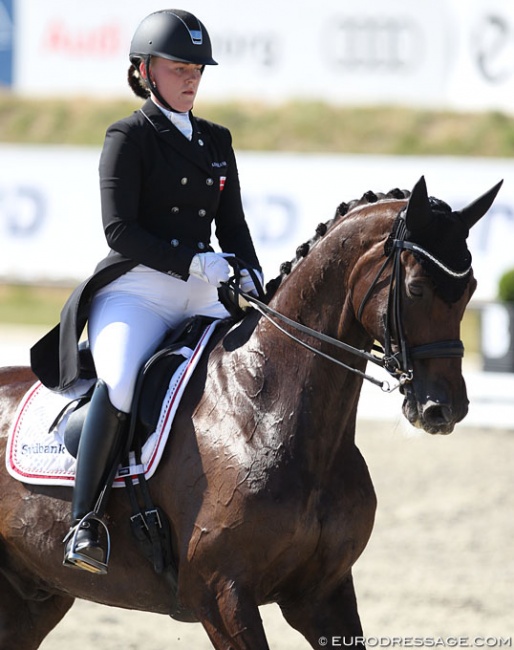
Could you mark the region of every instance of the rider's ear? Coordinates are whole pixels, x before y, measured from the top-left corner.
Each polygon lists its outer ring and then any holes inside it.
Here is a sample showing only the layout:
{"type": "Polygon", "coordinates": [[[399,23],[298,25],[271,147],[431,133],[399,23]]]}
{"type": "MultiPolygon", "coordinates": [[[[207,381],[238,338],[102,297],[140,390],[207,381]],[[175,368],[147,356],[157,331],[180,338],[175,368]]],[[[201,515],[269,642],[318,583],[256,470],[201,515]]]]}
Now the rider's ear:
{"type": "Polygon", "coordinates": [[[139,65],[139,72],[142,78],[145,80],[148,78],[146,62],[142,60],[139,65]]]}
{"type": "Polygon", "coordinates": [[[406,227],[410,233],[423,232],[427,230],[431,225],[433,219],[424,176],[422,176],[415,185],[409,198],[405,216],[406,227]]]}
{"type": "Polygon", "coordinates": [[[504,180],[502,180],[481,196],[464,208],[458,212],[469,230],[482,216],[484,216],[491,206],[495,199],[504,180]]]}

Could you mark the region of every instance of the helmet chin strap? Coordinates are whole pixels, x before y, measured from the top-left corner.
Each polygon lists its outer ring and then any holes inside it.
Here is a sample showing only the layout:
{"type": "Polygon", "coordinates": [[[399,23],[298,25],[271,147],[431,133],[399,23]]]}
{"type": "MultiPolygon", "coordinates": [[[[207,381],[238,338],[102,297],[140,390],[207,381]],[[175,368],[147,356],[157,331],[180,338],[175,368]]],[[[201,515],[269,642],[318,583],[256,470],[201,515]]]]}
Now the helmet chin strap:
{"type": "Polygon", "coordinates": [[[159,91],[156,84],[151,80],[150,74],[150,70],[151,54],[144,59],[146,71],[146,77],[145,81],[152,94],[158,99],[162,106],[171,111],[177,113],[179,112],[171,106],[169,104],[163,97],[159,91]]]}

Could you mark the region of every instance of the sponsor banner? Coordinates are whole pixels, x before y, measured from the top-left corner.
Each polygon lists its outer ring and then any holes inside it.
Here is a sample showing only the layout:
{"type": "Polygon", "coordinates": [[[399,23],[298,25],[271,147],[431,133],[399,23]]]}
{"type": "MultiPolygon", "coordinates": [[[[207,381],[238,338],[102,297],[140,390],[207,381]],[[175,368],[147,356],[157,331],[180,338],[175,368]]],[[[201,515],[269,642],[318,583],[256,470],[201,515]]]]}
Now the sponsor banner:
{"type": "MultiPolygon", "coordinates": [[[[485,300],[496,298],[497,281],[503,271],[514,266],[514,160],[423,157],[353,156],[240,152],[238,160],[245,211],[267,279],[277,275],[281,263],[294,257],[297,246],[311,238],[318,223],[331,219],[339,203],[357,198],[369,190],[386,192],[395,187],[410,190],[421,175],[425,176],[430,194],[446,201],[455,209],[461,208],[504,178],[505,182],[490,213],[473,227],[469,241],[478,288],[475,297],[485,300]]],[[[58,281],[76,283],[88,276],[107,250],[102,230],[97,170],[100,151],[94,148],[0,146],[0,279],[33,282],[58,281]]]]}
{"type": "MultiPolygon", "coordinates": [[[[423,0],[412,6],[403,0],[390,0],[385,7],[374,0],[361,0],[357,10],[351,1],[318,0],[315,11],[301,12],[291,0],[277,4],[274,0],[263,0],[242,10],[239,0],[225,0],[221,7],[206,0],[190,0],[187,8],[198,15],[208,28],[213,45],[214,58],[219,62],[221,68],[209,67],[203,83],[202,94],[209,99],[252,98],[275,101],[290,97],[304,97],[335,101],[367,101],[380,95],[384,101],[430,101],[442,94],[450,40],[444,17],[448,14],[446,0],[423,0]]],[[[26,93],[63,94],[89,93],[130,95],[125,82],[130,40],[141,19],[149,13],[162,8],[162,2],[150,1],[143,6],[139,2],[123,0],[93,0],[70,8],[70,0],[50,0],[37,4],[30,0],[17,0],[20,8],[20,28],[21,36],[17,74],[17,88],[26,93]]]]}
{"type": "MultiPolygon", "coordinates": [[[[320,0],[308,11],[299,11],[297,1],[261,0],[243,8],[239,0],[224,0],[221,4],[200,0],[189,0],[188,9],[198,15],[208,28],[213,45],[214,57],[221,65],[208,67],[202,83],[201,97],[211,101],[240,100],[278,102],[296,98],[351,104],[396,104],[439,107],[481,108],[488,107],[514,111],[511,88],[514,71],[514,6],[510,0],[392,0],[386,3],[375,0],[320,0]]],[[[15,2],[17,34],[15,85],[17,91],[32,95],[86,95],[132,97],[126,82],[129,45],[137,25],[148,13],[163,8],[160,0],[149,0],[143,5],[135,0],[89,0],[86,4],[68,0],[1,0],[15,2]]]]}
{"type": "Polygon", "coordinates": [[[513,92],[514,76],[514,4],[509,0],[454,0],[454,5],[458,38],[456,42],[455,56],[449,70],[447,99],[449,104],[457,109],[480,110],[492,108],[514,113],[514,96],[513,92]]]}

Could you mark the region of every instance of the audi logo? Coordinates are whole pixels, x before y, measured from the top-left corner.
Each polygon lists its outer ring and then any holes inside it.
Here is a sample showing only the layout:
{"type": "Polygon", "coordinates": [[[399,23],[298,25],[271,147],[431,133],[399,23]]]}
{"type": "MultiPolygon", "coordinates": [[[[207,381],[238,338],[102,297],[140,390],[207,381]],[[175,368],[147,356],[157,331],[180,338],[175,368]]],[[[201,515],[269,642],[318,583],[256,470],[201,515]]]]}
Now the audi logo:
{"type": "Polygon", "coordinates": [[[418,65],[422,57],[423,39],[423,32],[417,25],[407,18],[385,17],[365,17],[335,16],[328,20],[322,34],[322,49],[331,65],[346,72],[375,72],[404,73],[418,65]]]}

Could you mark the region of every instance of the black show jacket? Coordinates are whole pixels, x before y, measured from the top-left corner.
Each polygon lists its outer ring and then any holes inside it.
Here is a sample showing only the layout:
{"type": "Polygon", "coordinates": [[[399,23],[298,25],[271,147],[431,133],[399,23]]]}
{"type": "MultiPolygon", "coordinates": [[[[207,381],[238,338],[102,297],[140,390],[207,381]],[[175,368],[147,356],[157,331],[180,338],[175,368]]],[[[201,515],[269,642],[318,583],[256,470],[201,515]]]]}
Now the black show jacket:
{"type": "Polygon", "coordinates": [[[222,252],[233,253],[249,266],[260,270],[260,266],[243,212],[237,167],[230,132],[224,127],[190,115],[193,128],[192,141],[188,140],[168,119],[150,99],[138,111],[108,127],[100,161],[100,185],[103,227],[111,251],[97,266],[93,275],[75,289],[61,312],[61,322],[31,349],[31,367],[43,383],[54,390],[66,390],[80,377],[80,362],[77,343],[87,321],[91,298],[97,290],[137,265],[141,264],[186,281],[191,260],[195,254],[213,250],[210,244],[212,223],[222,252]]]}

